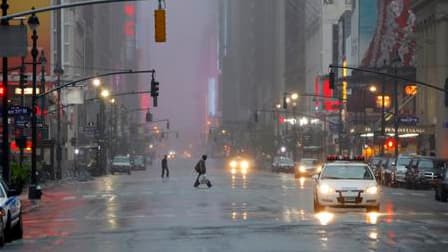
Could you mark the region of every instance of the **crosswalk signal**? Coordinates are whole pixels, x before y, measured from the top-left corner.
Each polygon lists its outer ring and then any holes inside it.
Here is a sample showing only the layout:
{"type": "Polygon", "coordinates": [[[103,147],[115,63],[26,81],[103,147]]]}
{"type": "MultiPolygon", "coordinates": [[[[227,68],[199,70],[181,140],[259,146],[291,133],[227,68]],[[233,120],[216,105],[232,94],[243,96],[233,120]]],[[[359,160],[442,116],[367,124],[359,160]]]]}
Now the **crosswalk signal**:
{"type": "Polygon", "coordinates": [[[159,9],[161,8],[158,9],[154,11],[155,33],[155,42],[159,43],[163,43],[166,42],[166,11],[163,9],[159,9]]]}
{"type": "Polygon", "coordinates": [[[335,88],[335,73],[332,69],[329,74],[329,88],[332,90],[336,89],[335,88]]]}

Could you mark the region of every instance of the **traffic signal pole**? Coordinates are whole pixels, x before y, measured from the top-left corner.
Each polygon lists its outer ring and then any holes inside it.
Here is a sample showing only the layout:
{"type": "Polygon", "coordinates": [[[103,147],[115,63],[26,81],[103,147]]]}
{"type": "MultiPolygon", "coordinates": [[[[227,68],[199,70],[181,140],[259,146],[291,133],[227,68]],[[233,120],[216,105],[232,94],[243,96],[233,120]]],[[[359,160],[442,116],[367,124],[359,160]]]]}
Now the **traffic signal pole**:
{"type": "MultiPolygon", "coordinates": [[[[7,56],[2,58],[3,70],[3,86],[5,91],[2,98],[2,105],[3,109],[2,114],[2,162],[2,176],[6,183],[10,184],[9,153],[10,155],[9,142],[9,138],[8,115],[8,60],[7,56]]],[[[7,0],[2,0],[1,8],[2,10],[2,16],[7,16],[7,11],[9,7],[7,0]]],[[[7,20],[2,20],[0,25],[8,26],[9,24],[7,20]]]]}

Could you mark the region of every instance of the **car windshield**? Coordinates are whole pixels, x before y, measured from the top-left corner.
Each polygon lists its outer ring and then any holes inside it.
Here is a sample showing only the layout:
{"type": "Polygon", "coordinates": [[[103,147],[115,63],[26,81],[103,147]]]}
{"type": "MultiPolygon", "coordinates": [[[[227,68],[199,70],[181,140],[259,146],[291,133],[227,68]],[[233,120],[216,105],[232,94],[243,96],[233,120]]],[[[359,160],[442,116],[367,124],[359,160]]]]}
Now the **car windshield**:
{"type": "Polygon", "coordinates": [[[401,166],[405,166],[409,165],[409,164],[411,160],[411,158],[407,157],[403,157],[399,158],[397,163],[399,163],[396,165],[401,166]]]}
{"type": "Polygon", "coordinates": [[[141,156],[137,156],[133,158],[135,159],[133,160],[135,164],[143,164],[144,162],[144,158],[141,156]]]}
{"type": "Polygon", "coordinates": [[[130,163],[130,159],[128,157],[122,156],[116,156],[115,158],[114,156],[113,162],[116,163],[130,163]]]}
{"type": "Polygon", "coordinates": [[[419,165],[418,163],[418,168],[424,170],[430,170],[434,169],[434,162],[431,160],[420,160],[419,165]]]}
{"type": "Polygon", "coordinates": [[[309,159],[302,159],[301,162],[302,165],[309,166],[315,165],[316,161],[317,160],[309,159]]]}
{"type": "Polygon", "coordinates": [[[322,179],[347,179],[352,180],[350,179],[357,180],[371,180],[374,178],[368,167],[369,166],[359,165],[327,165],[323,171],[322,174],[322,179]]]}

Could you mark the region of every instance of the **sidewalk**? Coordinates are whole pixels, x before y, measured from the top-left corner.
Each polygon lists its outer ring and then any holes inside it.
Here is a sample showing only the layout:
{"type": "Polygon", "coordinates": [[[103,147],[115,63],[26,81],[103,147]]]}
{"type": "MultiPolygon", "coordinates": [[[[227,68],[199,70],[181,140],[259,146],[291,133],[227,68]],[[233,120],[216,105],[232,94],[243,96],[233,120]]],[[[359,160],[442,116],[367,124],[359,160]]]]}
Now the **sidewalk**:
{"type": "MultiPolygon", "coordinates": [[[[29,200],[28,197],[28,186],[24,188],[24,189],[21,195],[19,195],[19,199],[21,200],[22,206],[22,212],[23,214],[27,214],[36,210],[40,207],[40,205],[46,201],[45,192],[49,189],[51,189],[69,182],[77,182],[86,181],[85,178],[76,178],[70,177],[72,178],[65,178],[61,180],[57,181],[49,181],[44,184],[41,185],[42,189],[42,198],[39,200],[29,200]]],[[[89,180],[94,178],[90,177],[89,180]]]]}

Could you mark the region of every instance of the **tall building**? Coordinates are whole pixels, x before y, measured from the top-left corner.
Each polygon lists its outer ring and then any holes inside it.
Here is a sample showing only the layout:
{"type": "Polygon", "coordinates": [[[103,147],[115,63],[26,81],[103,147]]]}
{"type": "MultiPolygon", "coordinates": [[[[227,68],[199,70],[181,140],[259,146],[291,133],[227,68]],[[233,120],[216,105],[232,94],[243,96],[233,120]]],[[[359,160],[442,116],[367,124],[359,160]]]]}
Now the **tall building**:
{"type": "Polygon", "coordinates": [[[274,122],[271,110],[280,102],[284,92],[301,91],[304,84],[304,50],[304,46],[302,29],[304,25],[303,1],[295,0],[283,0],[279,1],[267,0],[251,0],[245,1],[228,0],[219,2],[220,15],[219,22],[220,31],[219,44],[219,58],[221,74],[219,82],[221,86],[220,103],[222,112],[221,127],[230,129],[242,148],[249,145],[257,137],[266,139],[266,144],[273,146],[274,122]],[[254,123],[254,116],[258,117],[260,123],[254,123]]]}
{"type": "MultiPolygon", "coordinates": [[[[447,88],[448,68],[448,29],[448,2],[444,0],[412,0],[412,7],[416,15],[417,39],[416,61],[417,75],[417,79],[424,82],[433,84],[441,88],[447,88]]],[[[432,134],[422,141],[422,150],[429,154],[430,151],[435,151],[437,155],[446,158],[448,157],[448,110],[444,102],[444,93],[426,88],[419,88],[417,99],[417,114],[426,125],[432,126],[433,130],[432,134]]]]}

